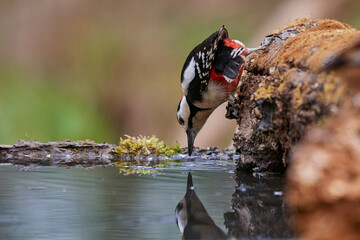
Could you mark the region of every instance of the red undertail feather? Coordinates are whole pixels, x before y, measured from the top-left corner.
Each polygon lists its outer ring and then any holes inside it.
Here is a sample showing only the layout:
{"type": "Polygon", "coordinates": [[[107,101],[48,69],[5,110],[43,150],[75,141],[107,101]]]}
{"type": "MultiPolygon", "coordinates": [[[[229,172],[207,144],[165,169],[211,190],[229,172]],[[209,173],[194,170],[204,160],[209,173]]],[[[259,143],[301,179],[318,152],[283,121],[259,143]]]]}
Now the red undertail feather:
{"type": "Polygon", "coordinates": [[[222,74],[218,74],[216,73],[214,67],[212,70],[210,76],[210,78],[216,82],[217,82],[225,87],[226,91],[230,94],[233,93],[237,86],[241,76],[244,66],[242,66],[239,70],[239,75],[230,83],[227,81],[226,80],[222,74]]]}

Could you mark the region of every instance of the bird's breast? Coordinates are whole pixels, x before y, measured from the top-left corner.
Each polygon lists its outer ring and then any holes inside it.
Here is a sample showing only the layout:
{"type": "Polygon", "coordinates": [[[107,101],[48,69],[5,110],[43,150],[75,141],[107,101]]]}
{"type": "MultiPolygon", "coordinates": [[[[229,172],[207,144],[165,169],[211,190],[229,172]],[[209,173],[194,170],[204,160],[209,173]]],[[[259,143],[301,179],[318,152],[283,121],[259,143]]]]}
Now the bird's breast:
{"type": "Polygon", "coordinates": [[[206,91],[202,92],[202,101],[196,102],[193,104],[196,106],[203,109],[208,108],[212,109],[217,107],[226,101],[228,101],[230,94],[226,86],[218,81],[217,81],[210,79],[206,91]]]}

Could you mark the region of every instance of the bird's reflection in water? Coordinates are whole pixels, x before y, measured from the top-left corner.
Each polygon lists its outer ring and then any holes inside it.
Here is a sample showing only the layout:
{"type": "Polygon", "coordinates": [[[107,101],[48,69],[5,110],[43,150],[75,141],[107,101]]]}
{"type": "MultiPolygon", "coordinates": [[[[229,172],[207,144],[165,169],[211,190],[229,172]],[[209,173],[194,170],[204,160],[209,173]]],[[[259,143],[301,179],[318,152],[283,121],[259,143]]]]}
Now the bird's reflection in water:
{"type": "Polygon", "coordinates": [[[250,174],[242,173],[236,177],[237,186],[231,200],[233,211],[224,213],[224,223],[227,229],[227,235],[216,225],[195,193],[192,180],[192,176],[189,172],[188,177],[186,193],[183,199],[180,201],[175,210],[177,224],[180,230],[183,235],[183,239],[290,239],[295,238],[292,225],[293,220],[284,202],[282,191],[284,183],[284,178],[280,176],[256,177],[250,174]]]}
{"type": "Polygon", "coordinates": [[[226,236],[222,230],[216,225],[207,212],[204,206],[200,200],[197,196],[194,190],[191,173],[189,171],[188,175],[186,193],[184,197],[178,204],[175,209],[176,221],[179,229],[183,236],[182,239],[188,240],[189,239],[226,239],[226,236]]]}

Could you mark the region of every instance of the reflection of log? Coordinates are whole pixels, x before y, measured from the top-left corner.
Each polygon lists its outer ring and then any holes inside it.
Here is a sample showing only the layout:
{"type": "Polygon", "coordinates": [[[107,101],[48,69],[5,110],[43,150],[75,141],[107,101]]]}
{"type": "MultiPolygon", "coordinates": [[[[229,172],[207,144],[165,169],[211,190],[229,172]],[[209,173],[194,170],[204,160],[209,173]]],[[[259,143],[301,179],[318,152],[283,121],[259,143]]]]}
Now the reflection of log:
{"type": "Polygon", "coordinates": [[[284,180],[282,177],[278,177],[258,178],[251,175],[243,174],[239,174],[237,178],[237,183],[238,187],[233,195],[232,202],[232,207],[235,212],[229,212],[224,214],[225,224],[229,232],[229,239],[250,239],[262,237],[265,238],[290,238],[294,237],[293,231],[289,217],[289,213],[283,201],[283,197],[282,192],[284,180]]]}
{"type": "Polygon", "coordinates": [[[344,49],[356,39],[357,31],[346,25],[333,20],[308,20],[304,19],[288,25],[272,33],[266,40],[272,41],[268,48],[249,55],[244,74],[238,88],[236,98],[232,105],[237,105],[239,114],[238,123],[238,130],[234,136],[234,146],[241,155],[238,165],[241,168],[250,168],[257,167],[261,170],[283,171],[288,164],[290,152],[293,145],[301,139],[307,127],[319,121],[324,116],[336,111],[347,103],[346,89],[334,72],[322,72],[323,62],[335,53],[344,49]]]}

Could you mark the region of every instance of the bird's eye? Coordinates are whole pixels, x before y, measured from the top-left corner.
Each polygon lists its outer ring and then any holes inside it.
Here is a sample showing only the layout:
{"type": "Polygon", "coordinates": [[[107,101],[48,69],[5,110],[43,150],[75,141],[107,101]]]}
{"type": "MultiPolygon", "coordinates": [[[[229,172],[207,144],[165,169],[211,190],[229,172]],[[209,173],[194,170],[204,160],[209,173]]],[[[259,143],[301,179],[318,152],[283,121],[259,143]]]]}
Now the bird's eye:
{"type": "Polygon", "coordinates": [[[184,125],[184,120],[180,117],[179,116],[178,121],[180,125],[184,125]]]}

